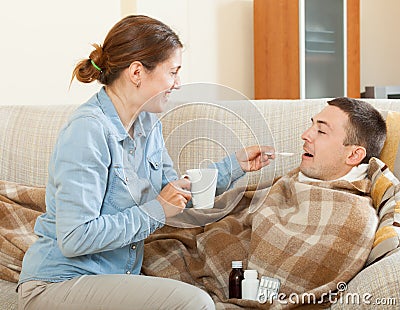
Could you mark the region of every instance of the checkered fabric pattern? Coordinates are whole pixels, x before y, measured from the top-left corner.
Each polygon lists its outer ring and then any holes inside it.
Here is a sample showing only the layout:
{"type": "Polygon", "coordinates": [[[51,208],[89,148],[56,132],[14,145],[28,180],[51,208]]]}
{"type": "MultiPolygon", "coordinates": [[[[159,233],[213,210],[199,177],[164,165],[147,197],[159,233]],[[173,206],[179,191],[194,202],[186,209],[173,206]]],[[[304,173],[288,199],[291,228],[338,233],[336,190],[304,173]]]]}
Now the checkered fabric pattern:
{"type": "Polygon", "coordinates": [[[45,209],[45,188],[32,187],[26,186],[11,182],[0,181],[0,279],[14,282],[18,281],[20,271],[21,271],[23,257],[29,246],[36,240],[37,236],[34,234],[33,229],[36,219],[45,209]]]}
{"type": "Polygon", "coordinates": [[[272,187],[243,193],[240,187],[224,194],[216,201],[214,209],[209,210],[210,218],[214,218],[218,211],[224,212],[228,206],[234,205],[228,216],[202,227],[183,230],[178,228],[167,227],[150,236],[146,242],[143,269],[144,273],[149,275],[175,278],[199,286],[211,294],[219,309],[229,309],[234,305],[264,307],[256,302],[232,299],[228,299],[228,282],[231,260],[242,260],[246,269],[256,269],[260,275],[278,278],[282,283],[280,292],[288,296],[293,293],[302,294],[313,294],[319,299],[323,293],[336,290],[338,282],[347,282],[361,270],[366,261],[372,245],[378,221],[371,199],[367,195],[370,188],[370,180],[364,180],[351,183],[344,181],[301,183],[297,181],[298,170],[294,170],[277,181],[272,187]],[[256,209],[251,204],[262,202],[256,209]],[[238,196],[243,198],[240,202],[236,203],[238,196]]]}
{"type": "Polygon", "coordinates": [[[367,264],[370,264],[386,255],[389,255],[400,248],[400,181],[395,177],[386,164],[379,160],[375,159],[370,162],[369,176],[372,180],[373,184],[371,191],[371,196],[380,220],[372,250],[369,256],[367,264]]]}

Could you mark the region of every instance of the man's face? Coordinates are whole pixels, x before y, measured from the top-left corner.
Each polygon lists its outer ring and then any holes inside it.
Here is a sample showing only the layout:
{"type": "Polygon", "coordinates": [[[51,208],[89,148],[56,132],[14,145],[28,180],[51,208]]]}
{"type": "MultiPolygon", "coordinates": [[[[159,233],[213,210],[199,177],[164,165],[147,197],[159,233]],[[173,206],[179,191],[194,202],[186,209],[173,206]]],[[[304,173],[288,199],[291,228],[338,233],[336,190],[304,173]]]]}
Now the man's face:
{"type": "Polygon", "coordinates": [[[333,180],[341,177],[345,175],[351,170],[352,166],[348,164],[346,160],[351,154],[352,150],[352,146],[344,146],[343,143],[346,137],[346,127],[348,120],[347,114],[337,107],[333,106],[327,106],[318,114],[312,118],[312,125],[303,133],[301,137],[304,142],[303,148],[304,152],[300,166],[301,172],[309,177],[322,180],[333,180]]]}

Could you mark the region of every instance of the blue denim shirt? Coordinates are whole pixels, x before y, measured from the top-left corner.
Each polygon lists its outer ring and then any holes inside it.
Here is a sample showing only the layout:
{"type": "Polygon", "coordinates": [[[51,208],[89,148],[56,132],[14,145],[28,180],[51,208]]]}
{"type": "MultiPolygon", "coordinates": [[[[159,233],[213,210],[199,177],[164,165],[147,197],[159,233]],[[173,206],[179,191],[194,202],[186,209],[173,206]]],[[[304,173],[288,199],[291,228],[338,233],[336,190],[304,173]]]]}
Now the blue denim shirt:
{"type": "MultiPolygon", "coordinates": [[[[31,280],[59,282],[83,275],[108,274],[139,274],[143,259],[144,239],[165,223],[165,215],[161,206],[156,197],[166,184],[178,178],[171,159],[166,151],[162,134],[161,124],[153,113],[141,112],[134,124],[134,138],[130,137],[124,128],[111,101],[103,88],[98,93],[76,110],[60,132],[49,165],[49,177],[46,189],[46,212],[37,219],[34,229],[39,238],[28,250],[24,258],[19,283],[31,280]]],[[[232,155],[215,164],[219,171],[217,189],[219,193],[244,174],[235,156],[232,155]]]]}

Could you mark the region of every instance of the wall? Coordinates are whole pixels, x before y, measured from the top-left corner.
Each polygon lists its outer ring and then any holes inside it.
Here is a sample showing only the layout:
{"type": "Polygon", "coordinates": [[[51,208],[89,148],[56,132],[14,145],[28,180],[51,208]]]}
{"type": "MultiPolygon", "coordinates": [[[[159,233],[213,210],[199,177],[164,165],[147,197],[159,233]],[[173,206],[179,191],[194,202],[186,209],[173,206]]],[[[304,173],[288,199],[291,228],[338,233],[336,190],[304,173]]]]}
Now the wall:
{"type": "Polygon", "coordinates": [[[133,11],[124,13],[131,13],[144,14],[159,19],[173,28],[179,35],[185,47],[183,58],[183,67],[181,73],[182,83],[204,82],[221,84],[232,88],[252,99],[254,93],[253,62],[253,0],[247,0],[135,0],[124,0],[123,4],[127,2],[134,3],[131,7],[133,11]]]}
{"type": "Polygon", "coordinates": [[[1,48],[0,52],[1,66],[0,89],[0,104],[47,104],[80,103],[86,100],[100,86],[95,84],[82,84],[75,81],[69,90],[69,85],[72,71],[76,62],[82,58],[87,58],[92,49],[91,43],[101,43],[108,30],[121,17],[121,9],[119,1],[99,0],[71,0],[65,1],[43,0],[31,1],[27,0],[19,1],[10,0],[0,2],[0,28],[1,48]]]}
{"type": "MultiPolygon", "coordinates": [[[[182,75],[182,82],[206,82],[223,84],[243,93],[253,99],[253,0],[84,0],[55,1],[51,0],[23,1],[5,0],[0,5],[0,34],[2,42],[0,57],[2,61],[0,83],[0,105],[9,104],[50,104],[77,103],[85,101],[100,86],[95,84],[82,84],[75,81],[69,90],[69,84],[73,67],[79,59],[88,57],[92,43],[101,43],[110,27],[124,15],[132,13],[141,13],[151,15],[164,21],[177,31],[185,45],[182,75]]],[[[367,85],[400,85],[400,62],[398,58],[400,43],[397,37],[397,32],[400,27],[400,19],[396,15],[400,10],[400,0],[360,0],[361,6],[361,92],[367,85]]]]}
{"type": "MultiPolygon", "coordinates": [[[[182,75],[184,81],[189,82],[204,81],[212,83],[219,83],[233,88],[243,93],[250,98],[254,97],[253,42],[253,0],[123,0],[133,4],[137,13],[146,14],[156,17],[169,24],[180,33],[186,46],[182,75]]],[[[400,10],[400,0],[360,0],[360,42],[361,71],[360,92],[364,91],[364,86],[377,85],[400,85],[400,62],[398,58],[400,43],[397,32],[400,27],[400,20],[397,15],[400,10]]]]}
{"type": "Polygon", "coordinates": [[[360,0],[360,6],[361,16],[360,14],[361,50],[360,54],[361,60],[361,91],[364,91],[366,86],[400,85],[400,42],[399,38],[400,20],[399,16],[400,8],[400,0],[360,0]]]}

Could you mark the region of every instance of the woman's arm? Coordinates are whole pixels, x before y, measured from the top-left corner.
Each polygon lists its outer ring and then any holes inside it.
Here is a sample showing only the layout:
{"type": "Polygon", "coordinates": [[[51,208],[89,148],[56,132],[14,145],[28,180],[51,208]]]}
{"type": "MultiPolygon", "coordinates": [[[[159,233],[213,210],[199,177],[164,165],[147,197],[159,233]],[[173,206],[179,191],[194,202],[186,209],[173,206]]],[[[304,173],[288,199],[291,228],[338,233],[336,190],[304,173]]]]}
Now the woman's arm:
{"type": "Polygon", "coordinates": [[[163,226],[165,219],[164,212],[159,202],[155,199],[137,207],[132,200],[127,200],[122,212],[117,210],[112,214],[102,214],[102,210],[106,193],[109,189],[107,183],[109,176],[109,168],[111,164],[111,153],[107,142],[108,136],[103,130],[104,126],[99,120],[93,117],[85,117],[73,121],[61,134],[53,160],[54,171],[55,201],[56,233],[59,246],[65,256],[70,257],[116,249],[137,241],[143,240],[159,227],[163,226]]]}
{"type": "Polygon", "coordinates": [[[273,154],[270,158],[265,153],[275,151],[271,146],[251,146],[242,149],[226,157],[221,161],[212,165],[218,169],[218,175],[216,195],[218,195],[231,188],[236,180],[245,175],[246,172],[256,171],[270,164],[269,159],[274,158],[273,154]]]}

